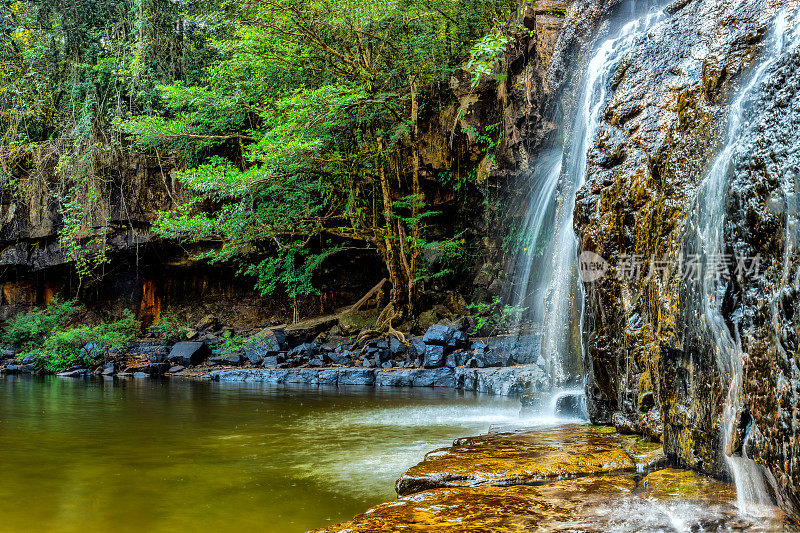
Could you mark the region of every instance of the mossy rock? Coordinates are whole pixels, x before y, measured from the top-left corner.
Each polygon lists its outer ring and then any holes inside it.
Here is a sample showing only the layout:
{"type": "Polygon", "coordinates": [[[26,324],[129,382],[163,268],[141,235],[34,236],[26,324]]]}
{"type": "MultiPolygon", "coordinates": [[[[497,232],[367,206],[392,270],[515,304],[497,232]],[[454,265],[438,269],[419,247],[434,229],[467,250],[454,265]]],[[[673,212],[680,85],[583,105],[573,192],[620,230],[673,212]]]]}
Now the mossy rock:
{"type": "Polygon", "coordinates": [[[502,533],[550,530],[552,526],[567,523],[588,531],[590,523],[584,515],[586,506],[594,503],[598,505],[612,497],[622,497],[631,493],[636,484],[633,476],[584,477],[578,480],[557,482],[543,486],[479,487],[442,488],[419,493],[377,506],[355,517],[351,521],[317,530],[315,533],[380,533],[392,531],[457,533],[469,533],[480,531],[502,533]]]}
{"type": "Polygon", "coordinates": [[[343,314],[339,317],[338,324],[341,333],[347,335],[357,333],[365,329],[371,329],[375,328],[379,312],[376,310],[361,311],[343,314]]]}
{"type": "Polygon", "coordinates": [[[663,469],[649,474],[641,481],[647,496],[663,500],[700,500],[712,502],[731,502],[736,500],[736,488],[731,484],[722,482],[689,470],[673,469],[663,469]]]}
{"type": "Polygon", "coordinates": [[[634,470],[635,464],[614,434],[601,428],[579,425],[569,425],[564,427],[530,430],[512,433],[493,434],[457,440],[453,447],[436,450],[426,455],[425,460],[405,472],[396,483],[396,490],[400,496],[441,487],[477,486],[484,485],[504,486],[537,483],[551,480],[634,470]]]}

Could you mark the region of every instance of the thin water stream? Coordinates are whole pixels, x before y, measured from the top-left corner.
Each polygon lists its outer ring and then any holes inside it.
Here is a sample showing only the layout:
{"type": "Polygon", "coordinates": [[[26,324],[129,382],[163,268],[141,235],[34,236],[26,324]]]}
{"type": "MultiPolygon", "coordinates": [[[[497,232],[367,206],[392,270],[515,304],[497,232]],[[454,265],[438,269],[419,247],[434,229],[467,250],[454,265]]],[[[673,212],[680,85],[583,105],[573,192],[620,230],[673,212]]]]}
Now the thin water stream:
{"type": "Polygon", "coordinates": [[[552,385],[557,386],[575,377],[581,355],[580,335],[575,335],[575,327],[581,328],[582,317],[575,317],[575,310],[583,308],[583,286],[579,279],[577,257],[578,242],[573,227],[573,216],[576,194],[585,182],[587,167],[587,151],[598,131],[602,110],[605,105],[611,77],[622,59],[645,33],[664,17],[664,12],[653,7],[653,2],[629,2],[625,19],[612,21],[609,37],[599,43],[588,62],[575,98],[575,106],[569,128],[562,127],[560,134],[565,140],[561,150],[551,150],[542,155],[537,169],[530,174],[530,196],[523,226],[523,247],[515,264],[516,306],[528,308],[521,322],[533,324],[530,328],[542,332],[542,350],[552,385]]]}
{"type": "MultiPolygon", "coordinates": [[[[723,412],[724,443],[728,468],[736,483],[739,508],[745,513],[758,514],[761,508],[772,503],[761,467],[747,457],[745,444],[741,457],[730,453],[739,415],[743,409],[742,387],[744,357],[737,319],[733,317],[733,332],[729,327],[722,313],[723,302],[727,288],[727,281],[713,274],[713,264],[725,255],[726,205],[733,162],[751,125],[752,106],[746,105],[749,99],[769,77],[773,67],[788,47],[796,44],[788,29],[786,14],[782,12],[777,16],[764,60],[758,65],[750,79],[739,91],[730,108],[725,145],[702,183],[696,208],[696,217],[693,221],[703,262],[707,269],[702,281],[702,299],[703,321],[715,343],[716,359],[721,372],[730,380],[723,412]]],[[[790,246],[793,239],[786,239],[790,246]]]]}

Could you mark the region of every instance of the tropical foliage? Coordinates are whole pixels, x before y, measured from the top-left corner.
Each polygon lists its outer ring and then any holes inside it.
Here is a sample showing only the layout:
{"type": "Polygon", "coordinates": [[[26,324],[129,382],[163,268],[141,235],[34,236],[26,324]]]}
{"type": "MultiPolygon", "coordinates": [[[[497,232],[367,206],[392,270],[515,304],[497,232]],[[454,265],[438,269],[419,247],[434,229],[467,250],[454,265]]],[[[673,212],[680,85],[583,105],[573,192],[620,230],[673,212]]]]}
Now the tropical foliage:
{"type": "Polygon", "coordinates": [[[155,228],[165,238],[205,245],[204,259],[237,263],[264,294],[283,289],[292,299],[315,292],[314,273],[330,255],[351,247],[368,247],[381,256],[392,284],[392,303],[381,318],[384,326],[403,318],[413,309],[421,283],[443,272],[429,268],[423,258],[431,249],[457,257],[457,235],[430,237],[426,223],[433,215],[421,177],[421,122],[445,105],[440,96],[455,68],[471,58],[476,77],[486,74],[509,40],[496,30],[517,5],[513,0],[262,1],[148,0],[2,0],[0,27],[0,168],[5,181],[22,197],[47,186],[61,213],[61,246],[84,277],[105,261],[107,215],[93,208],[109,165],[122,151],[136,150],[168,159],[184,188],[173,209],[160,215],[155,228]]]}
{"type": "Polygon", "coordinates": [[[59,371],[72,366],[88,367],[102,360],[109,350],[120,350],[131,341],[139,328],[139,323],[130,312],[126,311],[121,319],[110,321],[102,321],[94,325],[85,324],[80,320],[83,310],[77,302],[72,300],[63,302],[55,301],[48,307],[18,314],[8,322],[0,342],[19,350],[19,359],[31,356],[36,367],[42,370],[59,371]]]}

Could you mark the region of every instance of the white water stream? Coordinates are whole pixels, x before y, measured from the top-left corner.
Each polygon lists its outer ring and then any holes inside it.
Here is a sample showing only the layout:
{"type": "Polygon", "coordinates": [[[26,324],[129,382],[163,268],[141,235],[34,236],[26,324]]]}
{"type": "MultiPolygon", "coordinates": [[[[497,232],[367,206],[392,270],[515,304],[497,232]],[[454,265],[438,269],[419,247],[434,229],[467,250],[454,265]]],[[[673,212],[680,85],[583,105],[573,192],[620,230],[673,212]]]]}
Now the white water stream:
{"type": "MultiPolygon", "coordinates": [[[[788,35],[786,15],[781,12],[776,20],[767,57],[758,67],[748,83],[740,91],[730,109],[725,146],[702,183],[698,199],[696,229],[701,252],[706,265],[716,257],[724,257],[725,210],[732,162],[747,128],[748,112],[745,103],[750,94],[762,84],[784,51],[788,35]]],[[[734,334],[728,327],[721,311],[726,285],[717,276],[705,275],[702,282],[703,319],[715,343],[716,358],[721,372],[730,379],[730,384],[723,411],[724,445],[728,450],[736,431],[737,415],[743,408],[742,394],[743,364],[744,357],[738,332],[738,324],[734,323],[734,334]]],[[[742,457],[726,455],[727,466],[736,484],[738,504],[741,511],[747,514],[759,514],[761,506],[772,504],[761,468],[745,454],[747,446],[743,446],[742,457]]]]}
{"type": "Polygon", "coordinates": [[[584,185],[587,167],[587,151],[596,135],[609,88],[609,80],[621,60],[650,28],[664,17],[663,11],[650,10],[648,2],[630,2],[632,20],[611,30],[611,37],[600,43],[587,65],[577,97],[570,130],[565,133],[566,140],[561,151],[553,151],[541,157],[539,168],[531,176],[531,194],[523,228],[524,246],[515,284],[518,289],[517,306],[531,306],[524,319],[537,324],[542,333],[542,351],[552,386],[559,386],[573,377],[570,370],[581,355],[581,343],[576,341],[575,326],[581,327],[582,318],[576,316],[575,310],[582,310],[584,293],[578,276],[577,259],[578,242],[573,228],[573,215],[576,193],[584,185]],[[538,276],[531,275],[534,267],[544,271],[538,276]],[[537,260],[535,256],[544,254],[544,260],[537,260]]]}

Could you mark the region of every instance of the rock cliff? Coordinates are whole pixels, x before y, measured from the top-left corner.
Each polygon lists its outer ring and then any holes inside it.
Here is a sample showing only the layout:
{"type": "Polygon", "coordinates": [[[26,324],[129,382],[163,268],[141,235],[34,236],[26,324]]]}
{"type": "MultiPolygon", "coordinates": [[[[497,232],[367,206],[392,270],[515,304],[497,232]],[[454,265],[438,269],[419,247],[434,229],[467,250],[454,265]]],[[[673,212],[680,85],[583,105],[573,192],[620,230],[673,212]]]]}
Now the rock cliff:
{"type": "MultiPolygon", "coordinates": [[[[705,319],[702,284],[687,272],[687,263],[696,249],[696,229],[692,223],[700,187],[724,141],[731,100],[763,58],[776,15],[783,8],[790,14],[797,10],[798,2],[697,0],[674,2],[666,7],[667,17],[619,64],[598,135],[590,149],[586,185],[578,194],[574,220],[582,251],[592,251],[610,262],[609,273],[600,281],[586,284],[584,339],[588,370],[587,390],[593,417],[663,439],[666,452],[683,465],[714,474],[724,474],[722,412],[732,377],[718,365],[717,340],[705,319]]],[[[797,103],[795,98],[796,54],[789,54],[768,87],[759,90],[747,119],[760,121],[738,151],[725,195],[725,216],[719,223],[727,259],[718,272],[724,280],[720,309],[732,338],[739,339],[746,358],[743,403],[736,416],[748,445],[747,454],[769,469],[787,509],[796,509],[798,432],[792,418],[796,405],[797,281],[792,275],[796,266],[796,161],[789,146],[796,146],[797,103]],[[734,259],[759,257],[764,269],[741,277],[734,259]]],[[[711,265],[706,264],[700,276],[708,275],[711,265]]]]}

